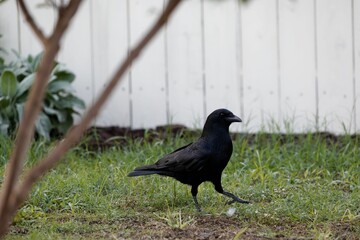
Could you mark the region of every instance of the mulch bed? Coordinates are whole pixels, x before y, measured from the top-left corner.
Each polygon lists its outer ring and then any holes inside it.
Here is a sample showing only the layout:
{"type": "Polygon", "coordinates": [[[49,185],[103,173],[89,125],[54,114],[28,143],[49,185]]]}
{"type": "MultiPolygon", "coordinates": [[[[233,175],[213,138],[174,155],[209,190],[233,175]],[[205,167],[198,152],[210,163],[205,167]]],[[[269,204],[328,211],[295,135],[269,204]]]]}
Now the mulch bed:
{"type": "MultiPolygon", "coordinates": [[[[82,144],[82,146],[87,148],[89,150],[104,150],[113,147],[121,147],[125,146],[133,141],[143,141],[151,142],[161,140],[167,140],[176,137],[189,137],[196,138],[201,135],[201,130],[190,129],[183,125],[177,124],[173,124],[171,125],[167,125],[157,126],[156,128],[144,129],[133,129],[125,127],[111,126],[107,127],[95,126],[91,127],[85,132],[82,144]]],[[[310,133],[299,134],[269,133],[232,133],[232,138],[236,139],[240,138],[245,140],[250,144],[257,142],[258,143],[265,143],[271,139],[277,138],[281,143],[298,142],[307,137],[310,133]]],[[[332,145],[336,144],[343,145],[345,139],[360,142],[360,135],[352,134],[354,135],[337,135],[327,132],[317,132],[315,133],[311,133],[313,138],[316,138],[322,141],[326,141],[327,144],[332,145]]]]}

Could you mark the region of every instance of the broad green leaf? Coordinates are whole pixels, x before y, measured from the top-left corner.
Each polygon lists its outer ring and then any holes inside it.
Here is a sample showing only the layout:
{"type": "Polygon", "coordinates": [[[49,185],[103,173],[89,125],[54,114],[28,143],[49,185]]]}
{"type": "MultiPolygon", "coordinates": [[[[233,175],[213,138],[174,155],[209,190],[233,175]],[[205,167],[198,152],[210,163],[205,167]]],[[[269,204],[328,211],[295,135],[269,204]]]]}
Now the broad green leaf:
{"type": "Polygon", "coordinates": [[[43,52],[40,53],[33,58],[31,62],[31,65],[33,72],[37,71],[38,68],[40,63],[43,56],[43,52]]]}
{"type": "Polygon", "coordinates": [[[75,74],[72,73],[67,71],[60,71],[55,73],[56,79],[53,80],[58,81],[58,80],[65,81],[66,81],[70,83],[74,81],[75,79],[75,74]]]}
{"type": "Polygon", "coordinates": [[[47,92],[46,95],[46,99],[51,102],[56,105],[55,103],[60,100],[60,98],[57,94],[53,94],[49,92],[47,92]]]}
{"type": "Polygon", "coordinates": [[[19,123],[23,118],[24,106],[26,104],[22,103],[20,104],[16,104],[16,107],[18,118],[19,123]]]}
{"type": "Polygon", "coordinates": [[[29,90],[32,85],[34,81],[35,75],[34,73],[33,73],[29,75],[24,79],[20,82],[16,93],[16,97],[18,97],[22,95],[24,93],[29,90]]]}
{"type": "Polygon", "coordinates": [[[49,115],[55,115],[57,118],[59,122],[64,122],[66,119],[66,111],[62,111],[49,107],[46,106],[43,108],[45,113],[49,115]]]}
{"type": "Polygon", "coordinates": [[[0,79],[0,89],[2,96],[6,96],[10,97],[10,98],[14,96],[16,92],[18,83],[15,74],[11,71],[10,71],[7,70],[3,72],[0,79]]]}
{"type": "Polygon", "coordinates": [[[42,136],[47,139],[50,139],[50,135],[51,126],[52,128],[51,122],[49,118],[45,113],[42,112],[40,113],[35,125],[36,127],[36,132],[41,136],[42,136]]]}
{"type": "Polygon", "coordinates": [[[3,116],[0,113],[0,134],[5,135],[3,136],[8,136],[8,129],[10,125],[9,124],[9,119],[7,117],[3,116]]]}
{"type": "Polygon", "coordinates": [[[75,107],[82,109],[86,108],[85,107],[85,102],[73,95],[68,95],[68,96],[60,98],[60,100],[54,103],[57,108],[64,109],[69,108],[67,109],[72,109],[75,107]]]}
{"type": "Polygon", "coordinates": [[[67,132],[69,128],[73,126],[73,117],[70,115],[68,115],[66,119],[66,121],[56,124],[55,126],[59,132],[64,134],[65,133],[67,132]]]}
{"type": "MultiPolygon", "coordinates": [[[[36,123],[36,130],[38,135],[49,139],[50,133],[53,130],[60,133],[66,132],[73,123],[73,116],[81,109],[85,108],[85,103],[74,95],[74,90],[71,84],[75,79],[75,75],[62,64],[54,61],[52,71],[49,78],[48,84],[48,88],[46,92],[45,103],[43,110],[36,123]]],[[[6,129],[8,131],[12,131],[23,117],[24,105],[30,90],[35,80],[35,75],[34,71],[38,69],[42,54],[34,56],[29,55],[25,59],[15,52],[17,59],[7,64],[0,65],[0,78],[1,76],[1,72],[8,70],[13,72],[17,81],[17,89],[14,96],[12,98],[3,96],[1,98],[1,88],[0,91],[0,114],[9,119],[9,125],[6,129]]]]}
{"type": "Polygon", "coordinates": [[[15,67],[14,66],[13,71],[16,76],[23,75],[27,75],[27,72],[29,70],[25,67],[15,67]]]}
{"type": "Polygon", "coordinates": [[[74,92],[74,89],[69,82],[65,81],[61,81],[60,80],[56,81],[53,81],[49,83],[48,90],[49,92],[54,93],[61,91],[64,91],[68,93],[74,92]]]}
{"type": "Polygon", "coordinates": [[[33,61],[33,56],[32,55],[28,55],[28,58],[27,56],[26,60],[28,63],[32,63],[33,61]]]}
{"type": "Polygon", "coordinates": [[[10,99],[7,97],[2,97],[4,96],[0,97],[0,112],[8,106],[10,105],[10,99]]]}
{"type": "Polygon", "coordinates": [[[67,71],[65,72],[70,71],[66,69],[64,65],[65,64],[60,64],[59,62],[55,61],[54,61],[52,70],[51,75],[54,75],[55,77],[56,73],[64,71],[67,71]]]}
{"type": "Polygon", "coordinates": [[[16,97],[16,102],[19,103],[25,103],[27,99],[28,96],[26,95],[28,94],[24,94],[18,97],[16,97]]]}
{"type": "Polygon", "coordinates": [[[73,103],[75,107],[77,107],[81,109],[85,109],[86,107],[85,102],[79,98],[73,95],[71,95],[69,96],[73,103]]]}
{"type": "Polygon", "coordinates": [[[56,78],[56,76],[55,75],[51,75],[49,81],[50,82],[55,80],[56,78]]]}
{"type": "Polygon", "coordinates": [[[4,136],[8,136],[8,132],[9,124],[0,123],[0,134],[2,134],[4,136]]]}
{"type": "Polygon", "coordinates": [[[62,67],[61,66],[63,65],[56,63],[58,62],[54,62],[54,65],[52,70],[51,75],[54,75],[55,76],[57,72],[62,71],[62,67]]]}

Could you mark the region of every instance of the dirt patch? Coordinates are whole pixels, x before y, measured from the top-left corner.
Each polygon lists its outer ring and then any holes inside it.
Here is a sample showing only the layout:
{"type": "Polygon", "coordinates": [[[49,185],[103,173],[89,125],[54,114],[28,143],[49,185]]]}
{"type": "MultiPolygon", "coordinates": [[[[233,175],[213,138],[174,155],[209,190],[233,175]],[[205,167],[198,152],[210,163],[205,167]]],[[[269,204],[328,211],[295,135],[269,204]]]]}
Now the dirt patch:
{"type": "MultiPolygon", "coordinates": [[[[172,226],[168,222],[153,215],[149,217],[143,215],[123,217],[114,220],[96,219],[69,217],[62,219],[57,219],[58,222],[80,222],[90,227],[83,227],[83,230],[76,233],[66,231],[62,232],[64,238],[91,239],[139,239],[143,240],[164,239],[196,239],[200,240],[213,239],[239,239],[250,240],[287,239],[335,239],[354,240],[359,239],[360,233],[359,222],[341,222],[322,224],[311,226],[304,223],[287,223],[285,222],[281,225],[265,225],[222,215],[218,216],[202,215],[191,217],[192,221],[180,228],[172,226]]],[[[32,227],[24,227],[12,226],[10,235],[21,237],[26,237],[32,227]]]]}
{"type": "Polygon", "coordinates": [[[171,226],[164,220],[157,219],[153,218],[144,220],[130,218],[119,221],[119,226],[118,233],[104,231],[99,237],[103,237],[107,238],[112,236],[118,239],[197,239],[201,240],[210,239],[233,239],[240,230],[246,228],[246,225],[234,219],[225,217],[203,216],[193,217],[192,222],[181,228],[172,226],[171,226]]]}
{"type": "Polygon", "coordinates": [[[157,218],[131,217],[127,217],[111,222],[89,222],[89,224],[110,224],[108,229],[97,232],[87,233],[86,236],[82,235],[82,237],[97,238],[134,239],[142,239],[146,240],[159,239],[197,239],[201,240],[210,239],[237,239],[254,240],[277,239],[316,239],[320,238],[327,239],[347,239],[354,240],[359,238],[360,230],[355,223],[341,222],[336,223],[322,224],[310,227],[303,223],[294,224],[285,223],[281,226],[275,225],[270,226],[256,223],[251,223],[234,218],[225,216],[213,216],[208,215],[204,216],[194,216],[192,222],[181,228],[168,225],[167,220],[162,220],[157,218]]]}
{"type": "Polygon", "coordinates": [[[187,134],[191,134],[195,131],[188,130],[184,125],[162,125],[164,126],[159,126],[154,129],[133,129],[121,127],[114,126],[104,127],[92,127],[87,130],[84,135],[83,140],[82,146],[87,148],[89,150],[102,150],[107,149],[114,146],[121,147],[127,144],[131,141],[138,140],[145,140],[151,142],[157,139],[168,139],[174,137],[178,135],[182,136],[186,133],[187,134]]]}

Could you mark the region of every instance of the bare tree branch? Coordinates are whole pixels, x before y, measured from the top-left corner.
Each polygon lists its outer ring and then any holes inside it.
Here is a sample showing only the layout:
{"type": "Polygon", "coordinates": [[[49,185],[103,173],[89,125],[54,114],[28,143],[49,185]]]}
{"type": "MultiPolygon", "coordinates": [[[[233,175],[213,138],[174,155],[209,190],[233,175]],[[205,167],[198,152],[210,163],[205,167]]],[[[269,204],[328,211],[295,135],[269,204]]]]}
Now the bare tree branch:
{"type": "Polygon", "coordinates": [[[28,9],[23,0],[18,0],[18,1],[20,8],[24,15],[25,19],[28,23],[29,25],[32,29],[35,34],[42,43],[44,45],[46,44],[47,40],[47,39],[40,28],[39,27],[36,23],[34,19],[31,15],[28,9]]]}
{"type": "Polygon", "coordinates": [[[80,4],[82,0],[71,0],[68,5],[64,7],[63,5],[59,6],[58,12],[59,14],[59,19],[61,19],[61,21],[57,21],[54,31],[51,37],[50,36],[50,40],[55,42],[59,42],[64,32],[68,27],[70,21],[73,17],[77,11],[80,4]]]}
{"type": "MultiPolygon", "coordinates": [[[[10,220],[14,215],[16,211],[26,199],[30,191],[33,184],[44,175],[44,173],[56,165],[60,158],[64,156],[66,152],[78,142],[84,132],[105,102],[109,97],[112,91],[119,82],[129,66],[140,54],[144,48],[162,27],[164,25],[171,14],[182,0],[170,0],[163,12],[156,22],[144,37],[130,53],[118,69],[103,92],[91,108],[87,111],[79,124],[68,132],[63,140],[59,142],[51,152],[25,175],[21,185],[10,184],[11,188],[15,186],[7,198],[6,204],[0,202],[2,209],[0,213],[0,237],[6,233],[10,220]]],[[[35,118],[29,112],[32,108],[34,103],[38,111],[33,115],[37,116],[46,86],[39,85],[45,85],[50,73],[48,63],[52,63],[59,49],[58,45],[63,32],[66,30],[70,20],[76,12],[81,0],[72,0],[67,7],[59,9],[59,18],[53,34],[46,45],[46,50],[37,75],[37,81],[32,90],[27,104],[25,113],[32,126],[31,130],[24,129],[25,117],[20,127],[16,141],[13,155],[10,161],[9,169],[19,167],[20,161],[24,158],[33,130],[33,125],[35,118]],[[41,95],[40,97],[33,96],[35,94],[41,95]],[[20,136],[26,137],[24,141],[20,136]],[[34,89],[41,91],[41,94],[34,89]]],[[[18,176],[19,170],[14,169],[15,176],[18,176]]],[[[5,185],[8,180],[6,178],[5,185]]]]}
{"type": "Polygon", "coordinates": [[[57,1],[51,0],[46,0],[46,1],[48,4],[49,5],[54,8],[57,9],[59,8],[59,5],[55,2],[57,1]]]}
{"type": "Polygon", "coordinates": [[[65,155],[65,153],[79,141],[82,135],[93,119],[98,113],[102,106],[106,101],[115,87],[130,65],[139,55],[144,48],[166,22],[168,18],[176,7],[182,0],[171,0],[158,20],[141,41],[130,53],[128,56],[118,69],[106,87],[92,107],[87,111],[79,124],[68,132],[63,140],[59,142],[53,150],[47,156],[28,172],[24,179],[22,186],[20,186],[12,197],[13,208],[18,207],[20,203],[24,201],[34,182],[35,182],[47,171],[54,167],[58,160],[65,155]]]}
{"type": "MultiPolygon", "coordinates": [[[[35,122],[41,109],[43,99],[46,91],[48,79],[52,69],[54,60],[59,50],[60,35],[54,33],[49,39],[44,40],[45,38],[31,17],[27,9],[22,0],[19,0],[19,3],[24,12],[28,17],[26,17],[35,32],[38,31],[37,35],[44,44],[45,49],[44,54],[36,74],[34,83],[30,91],[28,99],[25,105],[24,115],[19,127],[13,149],[6,171],[5,180],[3,184],[0,199],[0,237],[5,234],[9,224],[9,222],[16,210],[8,207],[14,205],[11,201],[12,192],[16,189],[18,179],[22,170],[24,160],[34,132],[35,122]]],[[[82,0],[72,0],[64,10],[63,17],[59,15],[56,31],[63,33],[68,25],[72,17],[78,8],[82,0]]]]}

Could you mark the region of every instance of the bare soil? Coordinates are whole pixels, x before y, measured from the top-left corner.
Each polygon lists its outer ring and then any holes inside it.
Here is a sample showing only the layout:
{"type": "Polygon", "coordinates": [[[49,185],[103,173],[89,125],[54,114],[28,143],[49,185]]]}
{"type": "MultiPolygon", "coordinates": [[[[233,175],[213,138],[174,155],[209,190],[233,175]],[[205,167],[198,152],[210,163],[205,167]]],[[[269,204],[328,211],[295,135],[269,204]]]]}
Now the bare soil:
{"type": "MultiPolygon", "coordinates": [[[[326,225],[320,224],[313,226],[297,223],[299,224],[285,223],[282,225],[266,225],[239,221],[238,219],[225,216],[220,216],[201,215],[194,217],[193,221],[182,228],[176,227],[172,227],[163,220],[155,218],[146,218],[142,216],[123,217],[113,221],[103,220],[92,220],[81,218],[63,219],[67,221],[81,222],[82,224],[89,225],[93,230],[75,234],[75,235],[68,232],[63,233],[66,238],[72,237],[86,239],[142,239],[146,240],[161,239],[195,239],[199,240],[216,239],[235,239],[256,240],[279,239],[334,239],[355,240],[359,239],[359,229],[352,223],[343,222],[339,223],[330,223],[326,225]]],[[[11,230],[12,234],[25,237],[28,233],[28,229],[13,226],[11,230]]]]}
{"type": "MultiPolygon", "coordinates": [[[[148,141],[151,142],[155,140],[163,140],[170,139],[176,136],[185,137],[197,137],[201,134],[200,130],[190,129],[183,125],[177,124],[165,125],[159,126],[153,129],[133,129],[124,127],[112,126],[107,127],[95,126],[88,129],[84,136],[83,146],[90,150],[103,150],[112,147],[122,147],[128,144],[130,140],[148,141]]],[[[310,134],[307,133],[303,134],[265,133],[256,134],[254,133],[232,133],[232,138],[234,139],[241,138],[246,140],[250,144],[256,142],[260,143],[265,142],[269,139],[274,137],[284,144],[290,140],[292,142],[298,142],[306,136],[310,134]]],[[[313,137],[323,141],[330,145],[335,144],[341,144],[344,142],[342,138],[348,138],[360,140],[360,135],[352,134],[354,135],[337,135],[327,132],[317,132],[312,133],[313,137]]]]}

